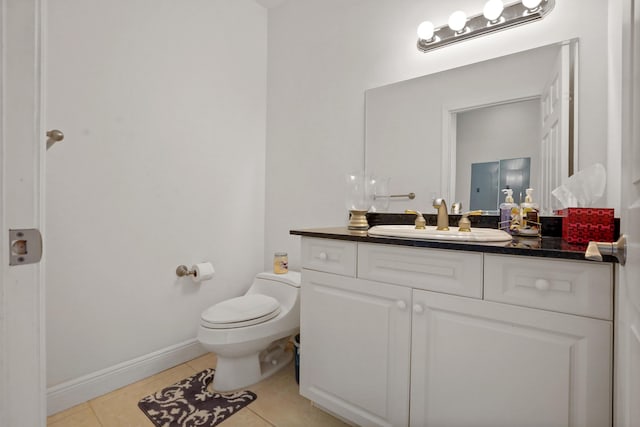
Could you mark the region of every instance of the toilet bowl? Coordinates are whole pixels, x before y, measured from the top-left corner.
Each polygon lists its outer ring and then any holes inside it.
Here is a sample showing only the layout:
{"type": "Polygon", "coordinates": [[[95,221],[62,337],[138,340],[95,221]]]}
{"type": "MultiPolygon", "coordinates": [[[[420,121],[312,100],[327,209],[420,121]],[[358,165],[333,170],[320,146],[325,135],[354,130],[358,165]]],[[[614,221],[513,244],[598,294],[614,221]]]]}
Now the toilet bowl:
{"type": "Polygon", "coordinates": [[[293,357],[293,352],[284,350],[289,338],[299,332],[300,320],[299,300],[300,282],[300,273],[291,271],[285,274],[259,273],[245,295],[215,304],[202,312],[200,325],[198,331],[198,339],[205,349],[216,354],[217,358],[216,371],[213,382],[213,389],[217,391],[227,391],[239,389],[256,383],[272,375],[288,364],[293,357]]]}

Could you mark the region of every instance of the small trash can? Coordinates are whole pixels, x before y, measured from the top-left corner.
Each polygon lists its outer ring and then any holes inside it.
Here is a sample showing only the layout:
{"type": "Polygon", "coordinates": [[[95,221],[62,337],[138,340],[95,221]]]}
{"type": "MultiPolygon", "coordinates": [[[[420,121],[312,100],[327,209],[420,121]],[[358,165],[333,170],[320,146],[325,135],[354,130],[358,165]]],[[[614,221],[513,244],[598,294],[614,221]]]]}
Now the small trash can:
{"type": "Polygon", "coordinates": [[[295,369],[295,378],[297,383],[299,384],[299,378],[300,356],[300,334],[297,334],[294,338],[294,348],[295,346],[294,353],[295,361],[294,365],[295,369]]]}

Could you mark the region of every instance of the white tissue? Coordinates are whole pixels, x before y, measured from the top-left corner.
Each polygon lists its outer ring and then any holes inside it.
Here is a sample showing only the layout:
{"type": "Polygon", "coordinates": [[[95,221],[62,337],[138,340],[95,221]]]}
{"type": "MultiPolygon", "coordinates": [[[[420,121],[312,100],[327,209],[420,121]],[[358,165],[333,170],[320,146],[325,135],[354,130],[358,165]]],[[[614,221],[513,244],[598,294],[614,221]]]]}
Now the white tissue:
{"type": "Polygon", "coordinates": [[[215,272],[213,265],[208,262],[203,263],[199,263],[192,266],[192,270],[194,271],[193,277],[193,281],[197,283],[201,282],[205,280],[208,280],[212,278],[215,272]]]}
{"type": "Polygon", "coordinates": [[[603,196],[606,185],[606,170],[602,164],[596,163],[576,173],[567,179],[565,183],[561,185],[552,191],[553,196],[559,201],[563,208],[574,207],[594,207],[593,204],[603,196]]]}

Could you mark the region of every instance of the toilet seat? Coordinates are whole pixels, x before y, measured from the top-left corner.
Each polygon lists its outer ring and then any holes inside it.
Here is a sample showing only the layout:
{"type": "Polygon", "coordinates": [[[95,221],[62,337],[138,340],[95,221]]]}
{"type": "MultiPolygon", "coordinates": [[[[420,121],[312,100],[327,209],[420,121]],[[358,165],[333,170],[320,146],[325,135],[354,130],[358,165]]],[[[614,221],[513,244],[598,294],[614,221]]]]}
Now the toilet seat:
{"type": "Polygon", "coordinates": [[[203,312],[201,318],[203,327],[215,329],[223,329],[243,327],[262,323],[275,317],[280,313],[280,304],[275,298],[260,294],[249,294],[224,301],[214,305],[203,312]]]}

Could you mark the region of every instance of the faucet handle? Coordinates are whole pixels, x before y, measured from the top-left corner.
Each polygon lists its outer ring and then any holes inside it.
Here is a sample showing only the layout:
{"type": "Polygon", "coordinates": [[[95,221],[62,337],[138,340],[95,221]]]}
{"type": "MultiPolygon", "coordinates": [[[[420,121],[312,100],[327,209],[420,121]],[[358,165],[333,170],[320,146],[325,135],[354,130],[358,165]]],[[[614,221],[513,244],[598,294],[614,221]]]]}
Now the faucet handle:
{"type": "Polygon", "coordinates": [[[415,228],[418,229],[425,229],[426,227],[426,221],[423,216],[419,211],[411,210],[405,210],[405,213],[410,214],[414,214],[416,215],[415,224],[415,228]]]}
{"type": "Polygon", "coordinates": [[[460,233],[461,232],[470,232],[471,230],[471,223],[468,217],[468,216],[475,215],[481,215],[483,211],[481,210],[473,210],[475,211],[470,211],[463,214],[458,223],[460,233]]]}

